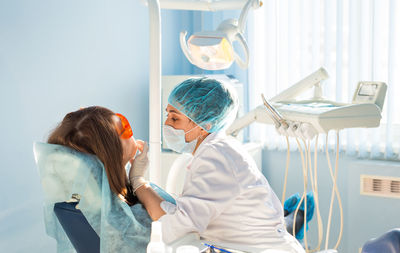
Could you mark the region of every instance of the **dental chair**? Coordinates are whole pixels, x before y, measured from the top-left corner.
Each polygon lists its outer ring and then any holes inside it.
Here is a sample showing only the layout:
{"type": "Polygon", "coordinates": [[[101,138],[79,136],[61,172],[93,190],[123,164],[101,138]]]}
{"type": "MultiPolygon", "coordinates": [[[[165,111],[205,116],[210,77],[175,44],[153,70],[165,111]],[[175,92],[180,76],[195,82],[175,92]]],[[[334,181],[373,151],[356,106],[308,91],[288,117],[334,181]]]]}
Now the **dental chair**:
{"type": "Polygon", "coordinates": [[[385,233],[381,236],[377,238],[372,239],[366,242],[363,247],[361,252],[364,253],[399,253],[400,251],[400,228],[395,228],[385,233]]]}
{"type": "Polygon", "coordinates": [[[64,146],[45,143],[34,143],[34,154],[43,191],[44,203],[44,221],[47,235],[57,240],[57,252],[145,252],[150,238],[151,219],[141,204],[129,206],[115,194],[111,192],[104,166],[97,157],[79,152],[64,146]],[[80,199],[78,204],[78,197],[75,193],[79,193],[80,199]],[[69,199],[73,196],[72,201],[69,199]]]}
{"type": "Polygon", "coordinates": [[[70,201],[63,202],[59,202],[54,205],[54,212],[58,219],[61,225],[75,249],[79,253],[96,253],[100,252],[100,238],[90,225],[86,218],[77,206],[79,205],[80,196],[74,193],[70,201]]]}
{"type": "MultiPolygon", "coordinates": [[[[62,202],[55,203],[54,208],[54,212],[56,216],[67,236],[70,241],[74,247],[77,253],[100,253],[100,239],[96,232],[93,229],[83,214],[79,209],[79,205],[80,197],[78,194],[73,194],[70,200],[62,202]]],[[[165,198],[168,198],[161,192],[159,187],[151,183],[152,188],[165,198]]]]}

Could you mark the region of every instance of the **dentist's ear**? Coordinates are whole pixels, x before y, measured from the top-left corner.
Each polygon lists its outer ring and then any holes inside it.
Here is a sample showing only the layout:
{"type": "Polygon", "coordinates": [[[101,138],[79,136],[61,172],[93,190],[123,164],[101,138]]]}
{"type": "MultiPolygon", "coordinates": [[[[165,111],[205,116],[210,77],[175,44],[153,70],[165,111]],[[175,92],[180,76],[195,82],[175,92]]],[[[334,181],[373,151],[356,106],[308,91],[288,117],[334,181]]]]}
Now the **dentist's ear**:
{"type": "Polygon", "coordinates": [[[201,130],[200,135],[201,133],[201,138],[203,139],[207,137],[209,134],[207,131],[202,128],[200,128],[201,130]]]}

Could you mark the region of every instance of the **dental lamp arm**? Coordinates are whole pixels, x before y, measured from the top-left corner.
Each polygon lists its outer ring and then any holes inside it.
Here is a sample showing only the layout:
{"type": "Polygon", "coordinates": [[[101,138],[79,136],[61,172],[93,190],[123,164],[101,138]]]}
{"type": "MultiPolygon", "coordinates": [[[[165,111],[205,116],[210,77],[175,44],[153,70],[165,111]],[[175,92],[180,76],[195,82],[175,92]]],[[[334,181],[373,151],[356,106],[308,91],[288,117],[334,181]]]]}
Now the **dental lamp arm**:
{"type": "Polygon", "coordinates": [[[256,9],[262,6],[262,2],[259,0],[248,0],[241,12],[238,22],[238,26],[240,33],[243,33],[245,29],[245,26],[247,18],[248,13],[251,7],[252,8],[256,9]]]}
{"type": "MultiPolygon", "coordinates": [[[[184,10],[212,11],[212,12],[228,10],[235,10],[242,9],[245,4],[245,0],[206,0],[208,1],[203,0],[199,1],[200,0],[160,0],[159,2],[161,9],[184,10]]],[[[144,5],[148,6],[148,0],[140,0],[144,5]]]]}
{"type": "Polygon", "coordinates": [[[245,60],[243,60],[235,51],[234,55],[235,59],[240,68],[245,69],[248,67],[249,61],[249,51],[246,40],[243,36],[243,35],[245,28],[248,13],[251,7],[252,8],[256,9],[262,6],[262,2],[259,0],[248,0],[241,12],[238,22],[238,26],[237,28],[239,32],[235,35],[236,40],[240,43],[243,48],[243,51],[245,55],[245,60]]]}

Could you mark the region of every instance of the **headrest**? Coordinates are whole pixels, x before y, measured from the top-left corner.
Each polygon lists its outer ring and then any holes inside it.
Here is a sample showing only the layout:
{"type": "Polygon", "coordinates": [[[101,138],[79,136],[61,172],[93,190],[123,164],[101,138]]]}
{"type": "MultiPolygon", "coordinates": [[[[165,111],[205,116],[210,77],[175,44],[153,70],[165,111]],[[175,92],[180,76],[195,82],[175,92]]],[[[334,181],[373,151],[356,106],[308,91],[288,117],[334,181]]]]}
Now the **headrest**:
{"type": "Polygon", "coordinates": [[[34,154],[37,166],[39,171],[41,183],[45,194],[45,201],[53,203],[60,202],[67,200],[75,193],[87,196],[86,201],[90,201],[92,205],[96,205],[100,209],[101,197],[102,174],[104,170],[104,166],[96,156],[83,153],[61,145],[36,142],[34,145],[34,154]]]}

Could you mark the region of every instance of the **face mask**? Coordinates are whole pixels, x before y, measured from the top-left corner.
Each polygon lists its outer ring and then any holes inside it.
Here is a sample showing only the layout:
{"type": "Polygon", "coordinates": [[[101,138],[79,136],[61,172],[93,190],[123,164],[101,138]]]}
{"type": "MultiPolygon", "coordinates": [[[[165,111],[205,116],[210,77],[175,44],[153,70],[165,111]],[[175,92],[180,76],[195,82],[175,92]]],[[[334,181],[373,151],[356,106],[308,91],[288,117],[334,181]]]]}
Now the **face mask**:
{"type": "Polygon", "coordinates": [[[197,126],[193,128],[185,133],[184,130],[178,129],[176,129],[170,126],[164,124],[163,129],[163,135],[165,139],[166,143],[168,147],[169,148],[179,153],[192,153],[194,150],[196,146],[198,139],[196,139],[190,142],[186,142],[185,139],[185,134],[188,133],[197,127],[197,126]]]}

